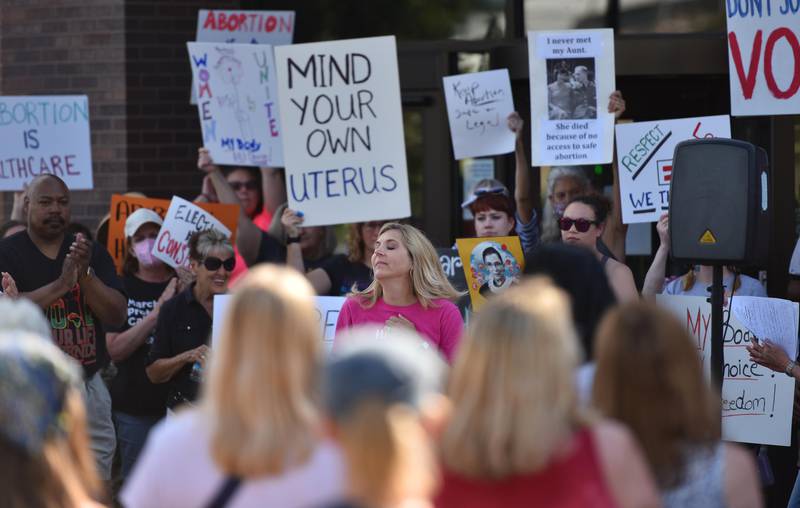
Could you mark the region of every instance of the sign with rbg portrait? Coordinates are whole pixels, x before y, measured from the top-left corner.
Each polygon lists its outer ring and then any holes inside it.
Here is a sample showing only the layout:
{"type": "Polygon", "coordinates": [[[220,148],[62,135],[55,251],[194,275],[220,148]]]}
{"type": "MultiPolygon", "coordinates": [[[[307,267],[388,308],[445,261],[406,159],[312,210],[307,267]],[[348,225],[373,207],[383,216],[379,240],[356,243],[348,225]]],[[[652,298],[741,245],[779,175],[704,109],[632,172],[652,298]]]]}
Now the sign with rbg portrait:
{"type": "Polygon", "coordinates": [[[410,205],[395,37],[370,38],[275,47],[275,57],[278,74],[278,92],[289,207],[305,214],[304,226],[310,226],[404,218],[410,215],[410,205]]]}
{"type": "Polygon", "coordinates": [[[491,296],[502,292],[518,282],[522,276],[525,261],[519,237],[515,236],[506,237],[468,238],[456,240],[459,253],[463,266],[473,310],[477,311],[491,296]]]}

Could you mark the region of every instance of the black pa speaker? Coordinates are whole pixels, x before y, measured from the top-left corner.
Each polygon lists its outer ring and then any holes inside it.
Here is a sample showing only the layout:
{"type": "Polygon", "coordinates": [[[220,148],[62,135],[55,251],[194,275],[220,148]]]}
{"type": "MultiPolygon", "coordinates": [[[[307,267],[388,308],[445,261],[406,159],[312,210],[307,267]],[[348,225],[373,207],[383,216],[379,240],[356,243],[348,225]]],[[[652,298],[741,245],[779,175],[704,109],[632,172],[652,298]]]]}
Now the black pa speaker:
{"type": "Polygon", "coordinates": [[[710,138],[680,142],[675,148],[670,188],[670,220],[669,225],[671,254],[679,262],[710,265],[721,264],[729,265],[758,264],[766,261],[770,218],[767,152],[749,143],[737,140],[710,138]]]}

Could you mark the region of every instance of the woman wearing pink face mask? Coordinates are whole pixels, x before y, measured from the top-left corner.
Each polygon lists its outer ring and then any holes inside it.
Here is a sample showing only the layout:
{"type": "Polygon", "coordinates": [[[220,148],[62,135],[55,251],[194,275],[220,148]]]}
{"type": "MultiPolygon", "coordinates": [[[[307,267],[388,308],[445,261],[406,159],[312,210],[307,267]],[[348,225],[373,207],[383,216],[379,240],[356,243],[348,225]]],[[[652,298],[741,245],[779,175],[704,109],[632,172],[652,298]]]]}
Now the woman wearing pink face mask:
{"type": "Polygon", "coordinates": [[[151,383],[145,372],[145,362],[153,341],[153,336],[161,304],[175,295],[178,283],[172,268],[155,258],[151,252],[162,223],[160,216],[152,210],[142,208],[137,210],[128,217],[125,224],[125,234],[128,244],[123,267],[123,284],[128,297],[127,321],[122,328],[106,335],[107,349],[118,370],[111,387],[113,415],[117,433],[117,441],[121,456],[121,473],[124,480],[131,470],[146,440],[149,430],[165,415],[167,384],[158,385],[151,383]]]}

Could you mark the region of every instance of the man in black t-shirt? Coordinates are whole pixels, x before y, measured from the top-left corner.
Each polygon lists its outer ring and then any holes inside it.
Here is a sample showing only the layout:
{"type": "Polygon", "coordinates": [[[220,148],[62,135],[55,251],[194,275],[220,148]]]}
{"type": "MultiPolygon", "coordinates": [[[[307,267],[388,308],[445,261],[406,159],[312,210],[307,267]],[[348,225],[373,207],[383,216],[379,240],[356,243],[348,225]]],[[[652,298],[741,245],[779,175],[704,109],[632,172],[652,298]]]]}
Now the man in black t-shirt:
{"type": "Polygon", "coordinates": [[[87,413],[91,440],[101,474],[106,479],[110,479],[110,470],[116,441],[111,416],[110,396],[98,372],[107,362],[103,325],[116,327],[124,324],[127,302],[110,256],[103,247],[92,243],[81,234],[73,236],[66,233],[66,228],[70,221],[70,199],[68,187],[61,179],[53,175],[41,175],[31,182],[24,200],[24,212],[27,218],[27,230],[0,241],[0,271],[9,272],[16,282],[20,295],[31,300],[42,308],[51,327],[53,340],[63,351],[80,362],[84,369],[87,413]]]}

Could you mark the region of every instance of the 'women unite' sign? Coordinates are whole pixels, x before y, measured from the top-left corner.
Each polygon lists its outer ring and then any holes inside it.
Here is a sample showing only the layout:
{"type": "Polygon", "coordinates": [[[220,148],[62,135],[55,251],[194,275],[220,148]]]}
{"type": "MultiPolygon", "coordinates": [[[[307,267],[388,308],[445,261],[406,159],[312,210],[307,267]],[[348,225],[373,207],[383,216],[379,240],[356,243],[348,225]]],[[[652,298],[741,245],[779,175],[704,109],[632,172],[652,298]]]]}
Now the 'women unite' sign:
{"type": "Polygon", "coordinates": [[[287,195],[290,208],[303,212],[306,226],[401,218],[410,216],[410,206],[395,38],[381,37],[275,47],[275,55],[279,81],[278,89],[286,172],[287,195]]]}
{"type": "Polygon", "coordinates": [[[272,47],[267,45],[198,43],[188,42],[188,47],[198,100],[198,112],[203,133],[203,144],[209,151],[215,163],[242,166],[283,166],[283,158],[278,119],[274,65],[272,47]]]}
{"type": "Polygon", "coordinates": [[[62,178],[71,190],[93,189],[88,97],[84,96],[9,96],[0,98],[0,158],[0,190],[20,190],[35,177],[42,174],[52,174],[62,178]]]}
{"type": "Polygon", "coordinates": [[[800,114],[800,0],[725,0],[728,33],[731,112],[735,116],[800,114]]]}

